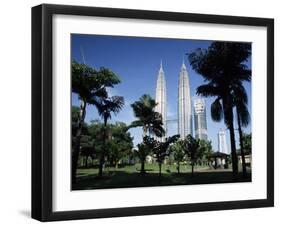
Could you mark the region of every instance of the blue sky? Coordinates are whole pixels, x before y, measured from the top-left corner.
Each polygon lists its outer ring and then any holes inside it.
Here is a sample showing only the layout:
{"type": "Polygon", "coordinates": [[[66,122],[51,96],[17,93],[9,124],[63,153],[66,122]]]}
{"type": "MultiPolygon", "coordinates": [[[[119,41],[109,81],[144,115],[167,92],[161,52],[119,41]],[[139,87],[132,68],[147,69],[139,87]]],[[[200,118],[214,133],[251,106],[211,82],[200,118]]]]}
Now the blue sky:
{"type": "MultiPolygon", "coordinates": [[[[110,95],[117,95],[124,96],[125,100],[125,105],[121,112],[111,118],[111,122],[122,121],[128,124],[135,119],[130,104],[137,100],[145,93],[150,94],[154,99],[155,93],[157,76],[160,65],[160,61],[162,60],[167,85],[168,119],[177,119],[177,97],[178,79],[182,61],[184,60],[188,70],[190,79],[191,96],[196,97],[196,88],[204,82],[203,78],[192,69],[184,53],[190,52],[198,48],[207,48],[212,41],[192,40],[166,39],[133,37],[71,34],[71,45],[72,59],[77,61],[83,63],[82,51],[83,52],[85,63],[94,68],[105,67],[109,68],[113,71],[120,77],[122,82],[109,91],[110,95]]],[[[214,99],[210,98],[206,98],[208,137],[212,141],[213,149],[217,151],[217,134],[220,128],[225,128],[224,122],[213,122],[210,115],[210,105],[214,99]]],[[[95,108],[92,105],[87,107],[86,121],[89,122],[94,119],[100,119],[95,108]]],[[[142,132],[140,128],[129,130],[134,138],[134,144],[141,142],[141,136],[142,132]]],[[[249,110],[251,113],[251,83],[244,83],[249,99],[249,110]]],[[[177,124],[168,124],[168,135],[177,134],[177,124]]],[[[76,94],[72,94],[72,105],[79,106],[79,101],[76,94]]],[[[251,124],[245,129],[246,133],[251,131],[251,124]]],[[[230,149],[229,140],[229,133],[227,132],[228,149],[230,149]]],[[[251,68],[251,58],[246,64],[251,68]]],[[[239,146],[237,141],[237,147],[239,146]]]]}

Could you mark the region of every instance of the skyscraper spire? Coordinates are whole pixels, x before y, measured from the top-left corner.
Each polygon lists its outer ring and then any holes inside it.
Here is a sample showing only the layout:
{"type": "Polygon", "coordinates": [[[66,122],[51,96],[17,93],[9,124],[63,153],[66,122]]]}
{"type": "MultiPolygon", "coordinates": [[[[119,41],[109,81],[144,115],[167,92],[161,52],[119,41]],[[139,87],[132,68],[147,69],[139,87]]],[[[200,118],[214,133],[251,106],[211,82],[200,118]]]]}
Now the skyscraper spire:
{"type": "Polygon", "coordinates": [[[164,73],[163,69],[162,60],[161,58],[160,65],[159,73],[162,72],[164,73]]]}
{"type": "Polygon", "coordinates": [[[184,56],[183,54],[182,64],[181,68],[186,70],[186,66],[184,60],[184,56]]]}
{"type": "MultiPolygon", "coordinates": [[[[167,103],[166,88],[166,84],[164,72],[162,62],[162,60],[161,59],[159,72],[157,77],[156,94],[155,100],[156,100],[157,105],[155,109],[158,112],[162,115],[163,127],[166,132],[166,126],[167,108],[167,103]]],[[[158,140],[163,141],[165,140],[165,136],[161,137],[163,138],[158,138],[154,137],[158,140]]]]}
{"type": "Polygon", "coordinates": [[[189,76],[183,59],[183,61],[180,72],[179,77],[178,98],[178,132],[180,136],[181,139],[184,139],[187,135],[191,134],[192,136],[192,119],[191,100],[190,91],[189,76]]]}

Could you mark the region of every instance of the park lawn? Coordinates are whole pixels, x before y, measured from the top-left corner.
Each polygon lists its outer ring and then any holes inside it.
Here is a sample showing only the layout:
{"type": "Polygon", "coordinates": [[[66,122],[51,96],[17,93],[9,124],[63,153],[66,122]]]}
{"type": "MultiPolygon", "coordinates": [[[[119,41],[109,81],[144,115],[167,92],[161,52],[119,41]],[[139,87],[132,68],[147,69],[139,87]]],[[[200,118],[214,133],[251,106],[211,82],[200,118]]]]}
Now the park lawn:
{"type": "Polygon", "coordinates": [[[77,183],[73,186],[73,190],[81,190],[105,188],[137,187],[156,186],[179,185],[204,184],[217,183],[246,182],[251,182],[251,173],[248,173],[248,178],[244,179],[240,171],[237,180],[233,181],[231,169],[219,169],[215,170],[211,169],[207,166],[195,167],[193,178],[191,172],[191,167],[188,165],[182,165],[180,174],[176,174],[176,165],[172,165],[162,164],[162,176],[159,178],[158,163],[145,164],[146,174],[142,176],[139,171],[141,165],[139,164],[117,168],[105,168],[103,178],[97,178],[98,172],[98,168],[86,168],[88,169],[79,168],[77,172],[77,183]]]}

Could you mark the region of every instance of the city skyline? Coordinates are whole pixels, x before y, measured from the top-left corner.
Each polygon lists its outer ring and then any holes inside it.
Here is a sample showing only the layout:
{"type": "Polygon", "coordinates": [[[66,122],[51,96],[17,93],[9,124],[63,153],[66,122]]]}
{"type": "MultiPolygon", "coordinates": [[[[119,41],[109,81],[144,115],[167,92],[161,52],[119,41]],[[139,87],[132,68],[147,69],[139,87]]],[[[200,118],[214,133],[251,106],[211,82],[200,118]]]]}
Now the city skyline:
{"type": "Polygon", "coordinates": [[[154,136],[155,140],[164,141],[167,136],[167,121],[177,121],[178,134],[179,134],[181,139],[183,139],[189,134],[193,135],[193,126],[195,133],[195,138],[207,140],[208,136],[207,135],[206,110],[204,98],[200,98],[198,97],[191,101],[190,93],[190,89],[189,78],[187,70],[183,58],[183,61],[179,75],[178,96],[178,119],[167,119],[167,96],[165,74],[163,68],[162,60],[161,59],[156,85],[156,89],[155,100],[157,104],[155,111],[159,112],[162,115],[163,127],[166,132],[161,138],[154,136]],[[192,111],[194,112],[194,116],[192,118],[192,111]]]}
{"type": "MultiPolygon", "coordinates": [[[[183,55],[198,48],[207,48],[212,41],[166,39],[127,37],[91,35],[72,35],[72,59],[82,63],[81,48],[83,48],[85,63],[92,67],[97,68],[102,66],[107,67],[118,74],[121,79],[121,83],[113,89],[109,89],[110,95],[120,95],[125,97],[125,105],[121,112],[115,116],[113,115],[110,122],[121,121],[128,123],[134,120],[134,116],[130,104],[139,99],[142,94],[146,93],[155,98],[155,90],[157,78],[159,70],[159,63],[162,59],[163,69],[165,74],[167,97],[167,120],[172,119],[177,119],[178,107],[177,98],[178,100],[178,90],[179,74],[181,70],[183,55]]],[[[213,121],[210,116],[210,105],[214,99],[206,98],[206,119],[208,126],[208,138],[212,141],[212,145],[215,150],[218,148],[217,134],[220,128],[226,128],[223,121],[218,123],[213,121]]],[[[194,71],[187,60],[185,59],[186,68],[189,74],[190,80],[190,98],[197,97],[196,92],[196,88],[204,82],[203,78],[194,71]]],[[[97,111],[93,106],[87,106],[86,122],[99,118],[97,111]]],[[[140,128],[129,130],[134,138],[134,145],[141,142],[142,133],[140,128]]],[[[167,123],[168,135],[177,134],[177,127],[175,123],[167,123]]],[[[249,99],[249,111],[251,114],[251,85],[245,82],[245,86],[249,99]]],[[[76,94],[72,94],[72,99],[73,105],[79,106],[79,101],[76,94]]],[[[251,123],[245,130],[245,132],[251,132],[251,123]]],[[[229,147],[229,135],[227,130],[227,144],[229,147]]],[[[249,59],[248,66],[251,67],[251,59],[249,59]]]]}

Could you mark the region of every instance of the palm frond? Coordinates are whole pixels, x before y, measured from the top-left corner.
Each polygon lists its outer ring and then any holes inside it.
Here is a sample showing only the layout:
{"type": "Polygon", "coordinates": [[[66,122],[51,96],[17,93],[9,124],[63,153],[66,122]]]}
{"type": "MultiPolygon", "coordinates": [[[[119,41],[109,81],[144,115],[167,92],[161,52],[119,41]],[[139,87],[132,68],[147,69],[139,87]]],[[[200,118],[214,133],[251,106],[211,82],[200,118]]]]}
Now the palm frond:
{"type": "Polygon", "coordinates": [[[233,89],[233,95],[234,103],[239,102],[241,102],[247,104],[248,102],[248,96],[246,91],[244,87],[241,82],[236,82],[238,83],[234,84],[233,89]]]}
{"type": "Polygon", "coordinates": [[[153,134],[158,137],[163,137],[165,135],[165,131],[162,125],[156,124],[154,124],[150,129],[150,133],[153,134]]]}
{"type": "Polygon", "coordinates": [[[156,105],[156,104],[155,100],[148,95],[149,94],[144,94],[140,99],[132,104],[131,105],[131,106],[133,109],[135,117],[146,117],[152,114],[156,105]]]}
{"type": "Polygon", "coordinates": [[[250,114],[247,108],[247,105],[241,102],[240,103],[236,103],[237,113],[238,115],[239,113],[239,118],[242,126],[245,127],[247,127],[250,122],[250,114]]]}
{"type": "Polygon", "coordinates": [[[220,93],[220,89],[212,84],[213,83],[208,83],[210,84],[205,84],[198,87],[196,93],[198,95],[204,96],[205,97],[209,97],[218,96],[220,93]]]}
{"type": "Polygon", "coordinates": [[[104,99],[100,99],[95,103],[100,116],[105,119],[110,119],[111,117],[111,113],[117,114],[122,108],[124,105],[124,98],[121,96],[112,96],[112,97],[104,99]]]}
{"type": "Polygon", "coordinates": [[[143,126],[143,124],[140,120],[136,120],[132,122],[131,123],[128,127],[128,129],[132,128],[139,127],[143,126]]]}
{"type": "Polygon", "coordinates": [[[156,101],[147,94],[145,94],[137,101],[130,105],[133,109],[134,115],[138,118],[137,123],[135,123],[131,124],[131,127],[135,127],[140,126],[147,129],[150,134],[153,134],[159,137],[163,136],[165,133],[163,126],[162,117],[162,115],[154,110],[157,104],[156,101]]]}
{"type": "Polygon", "coordinates": [[[115,114],[117,114],[123,107],[125,102],[124,101],[124,97],[120,96],[112,96],[109,101],[108,103],[109,107],[109,108],[111,111],[112,112],[115,114]]]}
{"type": "Polygon", "coordinates": [[[223,110],[220,100],[220,98],[217,98],[211,105],[211,116],[213,120],[218,122],[222,120],[223,116],[223,110]]]}
{"type": "Polygon", "coordinates": [[[101,83],[106,87],[113,87],[115,85],[120,83],[121,81],[117,74],[116,74],[110,70],[106,68],[102,67],[101,67],[97,73],[98,76],[101,83]]]}

